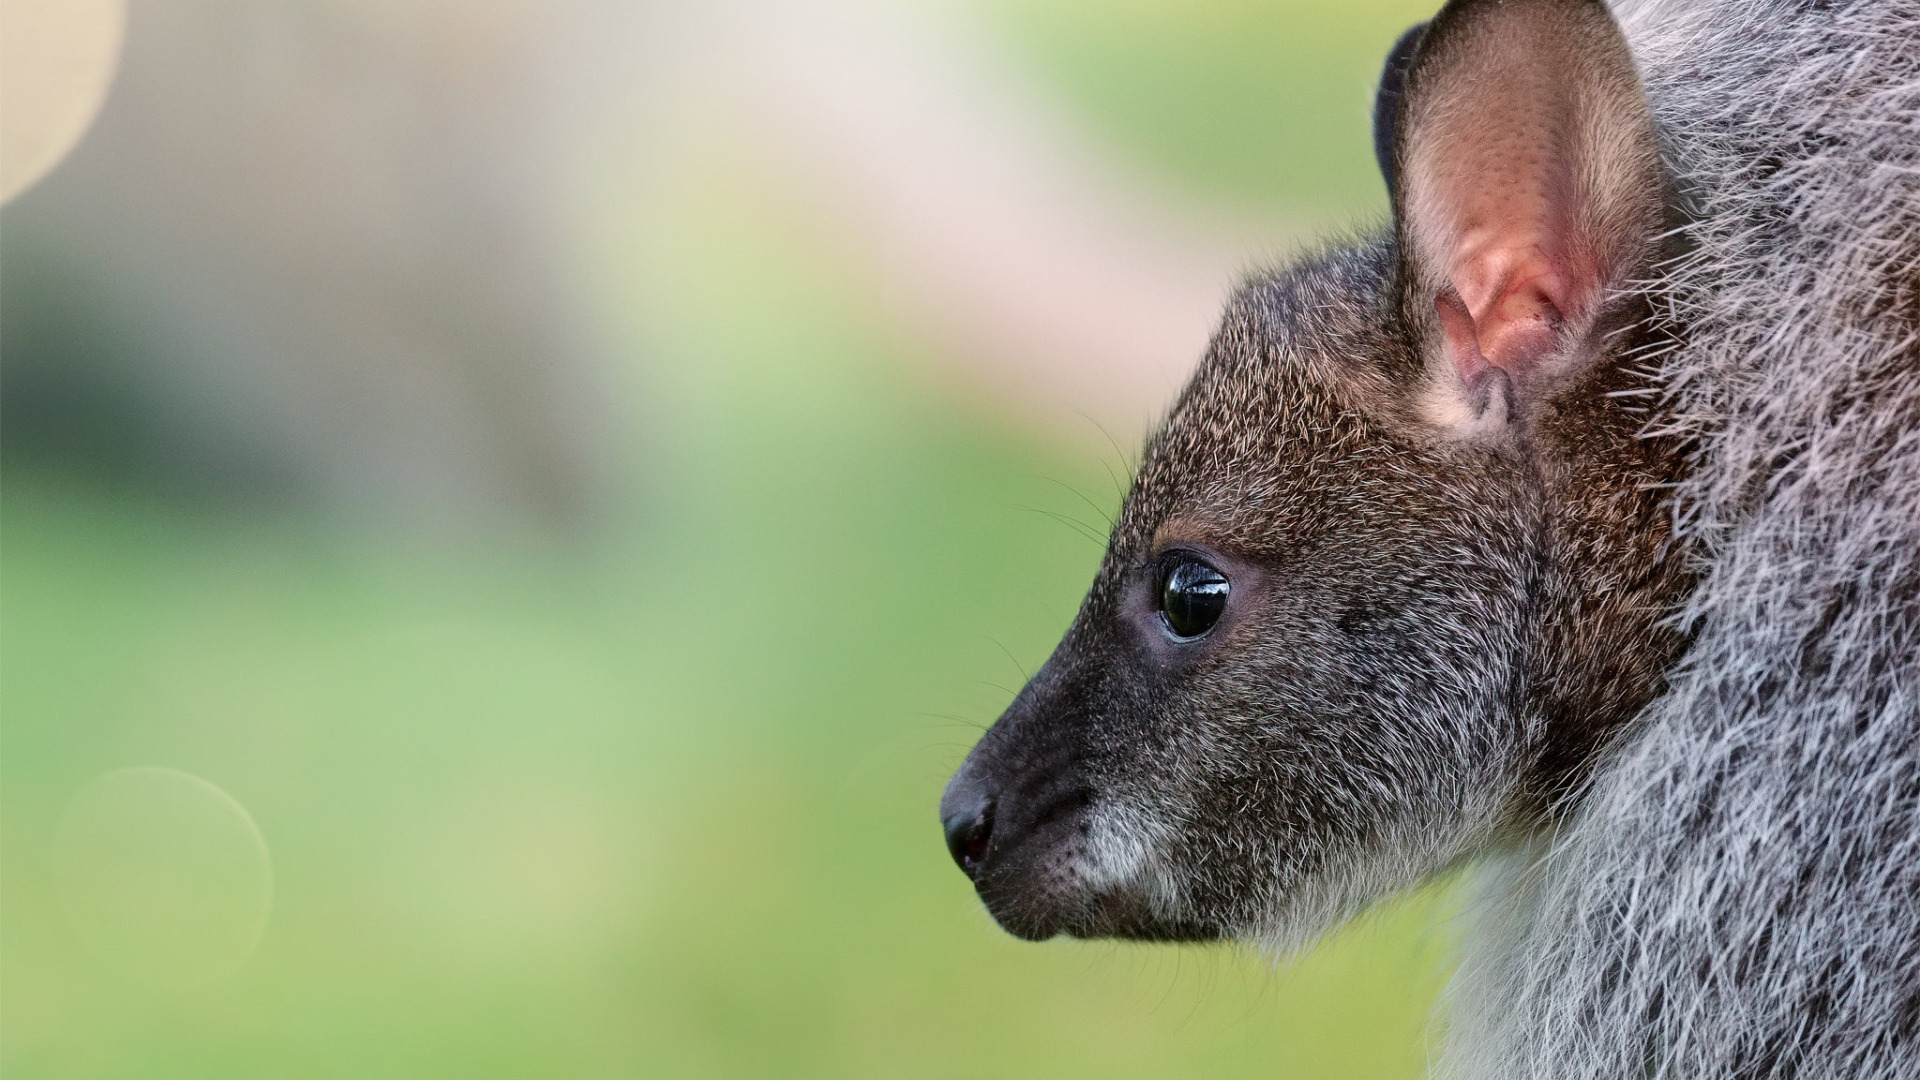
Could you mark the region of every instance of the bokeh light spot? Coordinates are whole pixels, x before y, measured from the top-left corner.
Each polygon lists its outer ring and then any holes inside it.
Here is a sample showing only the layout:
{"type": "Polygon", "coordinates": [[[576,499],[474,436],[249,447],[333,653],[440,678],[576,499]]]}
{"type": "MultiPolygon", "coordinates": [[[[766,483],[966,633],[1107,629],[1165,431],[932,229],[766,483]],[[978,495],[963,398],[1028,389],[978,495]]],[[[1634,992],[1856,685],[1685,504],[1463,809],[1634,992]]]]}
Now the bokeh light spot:
{"type": "Polygon", "coordinates": [[[118,63],[126,20],[125,0],[0,0],[6,33],[0,40],[0,131],[0,202],[5,202],[34,183],[61,161],[85,133],[104,101],[118,63]]]}
{"type": "Polygon", "coordinates": [[[272,872],[266,844],[246,810],[228,794],[199,777],[169,768],[141,767],[106,772],[79,791],[59,824],[54,843],[54,881],[68,922],[91,953],[110,967],[156,987],[181,988],[202,985],[233,973],[252,955],[265,929],[272,900],[272,872]]]}

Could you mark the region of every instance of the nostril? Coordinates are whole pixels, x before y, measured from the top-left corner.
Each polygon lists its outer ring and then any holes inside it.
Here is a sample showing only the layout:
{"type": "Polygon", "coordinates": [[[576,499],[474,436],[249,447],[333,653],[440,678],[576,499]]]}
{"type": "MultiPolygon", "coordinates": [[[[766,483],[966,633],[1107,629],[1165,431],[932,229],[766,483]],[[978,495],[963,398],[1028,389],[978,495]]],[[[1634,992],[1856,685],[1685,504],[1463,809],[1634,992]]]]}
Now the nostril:
{"type": "Polygon", "coordinates": [[[958,813],[943,820],[948,848],[955,862],[969,878],[976,878],[988,847],[992,828],[993,807],[990,802],[970,812],[958,813]]]}

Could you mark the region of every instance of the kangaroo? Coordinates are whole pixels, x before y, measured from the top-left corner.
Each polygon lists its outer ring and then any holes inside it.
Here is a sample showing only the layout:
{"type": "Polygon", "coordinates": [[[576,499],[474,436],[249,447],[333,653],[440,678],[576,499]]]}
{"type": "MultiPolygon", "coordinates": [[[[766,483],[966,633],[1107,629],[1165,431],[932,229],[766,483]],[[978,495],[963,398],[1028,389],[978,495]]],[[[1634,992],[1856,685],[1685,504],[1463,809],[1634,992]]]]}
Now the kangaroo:
{"type": "Polygon", "coordinates": [[[1231,300],[1208,352],[1145,451],[1091,588],[1061,643],[958,769],[939,807],[949,847],[993,917],[1011,934],[1299,945],[1382,897],[1469,862],[1480,867],[1475,922],[1453,989],[1442,1072],[1479,1077],[1920,1077],[1920,0],[1453,0],[1391,50],[1375,105],[1375,141],[1392,196],[1392,225],[1247,282],[1231,300]]]}

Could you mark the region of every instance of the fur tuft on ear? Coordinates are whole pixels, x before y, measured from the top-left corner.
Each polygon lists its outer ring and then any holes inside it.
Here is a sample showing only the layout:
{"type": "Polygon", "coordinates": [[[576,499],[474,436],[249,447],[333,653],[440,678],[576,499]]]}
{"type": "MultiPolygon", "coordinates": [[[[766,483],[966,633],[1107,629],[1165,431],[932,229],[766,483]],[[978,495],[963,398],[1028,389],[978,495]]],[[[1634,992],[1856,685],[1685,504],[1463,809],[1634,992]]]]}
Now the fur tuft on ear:
{"type": "Polygon", "coordinates": [[[1622,287],[1646,272],[1655,255],[1668,197],[1652,124],[1632,56],[1601,0],[1453,0],[1438,14],[1418,43],[1407,73],[1394,147],[1393,191],[1407,317],[1421,330],[1431,393],[1425,412],[1438,425],[1468,435],[1507,431],[1606,357],[1610,302],[1622,287]]]}

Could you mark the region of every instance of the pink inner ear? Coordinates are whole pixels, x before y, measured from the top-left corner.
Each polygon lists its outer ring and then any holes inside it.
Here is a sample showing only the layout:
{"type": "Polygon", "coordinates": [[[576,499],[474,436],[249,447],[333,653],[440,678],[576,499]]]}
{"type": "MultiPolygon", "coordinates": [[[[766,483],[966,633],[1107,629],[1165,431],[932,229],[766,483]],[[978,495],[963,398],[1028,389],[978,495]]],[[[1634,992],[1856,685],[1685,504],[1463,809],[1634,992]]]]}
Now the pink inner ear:
{"type": "Polygon", "coordinates": [[[1571,310],[1573,290],[1563,264],[1537,244],[1501,246],[1492,236],[1468,237],[1451,268],[1451,289],[1443,290],[1436,304],[1448,349],[1464,381],[1471,385],[1488,367],[1498,367],[1517,382],[1524,382],[1538,364],[1557,350],[1562,325],[1581,313],[1571,310]]]}
{"type": "Polygon", "coordinates": [[[1595,321],[1610,286],[1625,283],[1649,250],[1664,192],[1653,135],[1628,52],[1603,3],[1559,0],[1478,0],[1447,5],[1415,57],[1404,98],[1396,211],[1414,285],[1431,292],[1447,357],[1465,385],[1478,388],[1503,380],[1512,391],[1548,390],[1599,353],[1595,321]]]}

